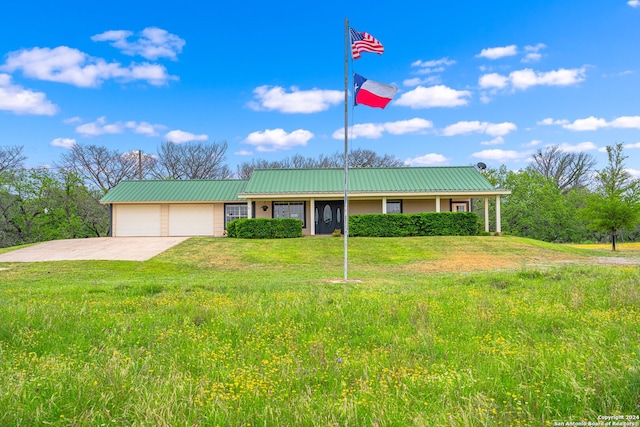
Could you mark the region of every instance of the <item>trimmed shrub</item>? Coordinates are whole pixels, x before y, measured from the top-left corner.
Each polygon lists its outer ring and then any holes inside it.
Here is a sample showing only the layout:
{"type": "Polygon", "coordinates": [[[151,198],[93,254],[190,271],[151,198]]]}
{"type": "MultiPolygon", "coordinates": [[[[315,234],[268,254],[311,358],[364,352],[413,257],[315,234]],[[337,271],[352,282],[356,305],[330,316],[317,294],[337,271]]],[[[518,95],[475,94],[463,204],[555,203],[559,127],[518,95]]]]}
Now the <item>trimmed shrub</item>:
{"type": "Polygon", "coordinates": [[[239,220],[234,220],[227,223],[226,231],[228,237],[237,237],[236,234],[236,225],[239,220]]]}
{"type": "Polygon", "coordinates": [[[413,226],[410,219],[409,215],[397,214],[362,214],[349,216],[349,233],[351,236],[386,237],[402,237],[415,235],[413,226]]]}
{"type": "Polygon", "coordinates": [[[227,232],[229,237],[253,239],[293,238],[302,237],[302,221],[298,219],[280,218],[271,219],[261,218],[256,219],[252,218],[241,219],[235,220],[227,224],[227,232]]]}
{"type": "Polygon", "coordinates": [[[374,237],[434,236],[461,236],[478,235],[480,223],[477,213],[471,212],[427,212],[415,214],[370,214],[354,215],[349,217],[349,234],[353,236],[374,237]]]}

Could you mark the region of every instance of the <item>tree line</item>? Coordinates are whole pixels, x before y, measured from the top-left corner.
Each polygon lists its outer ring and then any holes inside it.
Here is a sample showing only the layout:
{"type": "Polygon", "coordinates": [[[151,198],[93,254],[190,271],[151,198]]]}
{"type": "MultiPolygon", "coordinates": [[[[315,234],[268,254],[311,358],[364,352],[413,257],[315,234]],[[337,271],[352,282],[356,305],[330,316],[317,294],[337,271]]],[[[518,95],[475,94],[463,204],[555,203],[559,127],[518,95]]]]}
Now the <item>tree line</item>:
{"type": "MultiPolygon", "coordinates": [[[[638,225],[640,218],[640,181],[633,178],[626,170],[622,143],[607,147],[608,164],[600,170],[595,169],[596,162],[591,155],[583,153],[567,153],[554,146],[538,150],[527,169],[510,172],[505,166],[485,171],[486,178],[497,187],[510,190],[511,194],[503,197],[501,205],[502,231],[508,234],[556,243],[604,242],[610,241],[615,251],[618,236],[630,241],[640,240],[638,225]]],[[[477,201],[477,211],[481,212],[482,208],[477,201]]],[[[495,207],[492,203],[490,211],[495,213],[495,207]]]]}
{"type": "MultiPolygon", "coordinates": [[[[106,236],[109,231],[109,208],[99,203],[100,197],[124,179],[249,179],[254,169],[279,168],[341,168],[345,159],[342,152],[314,157],[296,155],[275,161],[256,158],[238,165],[234,173],[226,163],[227,142],[200,142],[180,144],[162,141],[156,154],[134,151],[122,152],[102,146],[76,144],[63,154],[52,168],[24,168],[25,157],[21,146],[0,146],[0,247],[55,239],[106,236]]],[[[511,194],[502,198],[502,229],[505,233],[552,242],[611,241],[613,247],[620,236],[627,240],[640,239],[637,227],[640,214],[640,184],[626,172],[622,143],[607,147],[608,165],[597,171],[595,159],[590,154],[563,152],[557,145],[539,149],[533,156],[531,162],[524,170],[510,171],[504,166],[482,172],[495,187],[511,190],[511,194]]],[[[349,167],[404,167],[404,163],[392,155],[380,155],[371,150],[357,149],[348,153],[349,167]]],[[[481,216],[485,213],[479,199],[474,206],[481,216]]]]}

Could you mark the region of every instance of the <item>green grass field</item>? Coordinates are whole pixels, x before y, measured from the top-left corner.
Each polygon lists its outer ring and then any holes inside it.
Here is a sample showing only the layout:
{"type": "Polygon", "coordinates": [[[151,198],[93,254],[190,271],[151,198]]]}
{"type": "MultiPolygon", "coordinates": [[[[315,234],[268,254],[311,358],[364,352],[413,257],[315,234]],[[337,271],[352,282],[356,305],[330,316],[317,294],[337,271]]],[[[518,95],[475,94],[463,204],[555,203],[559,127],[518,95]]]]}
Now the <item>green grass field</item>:
{"type": "Polygon", "coordinates": [[[540,426],[582,421],[596,423],[600,417],[623,415],[636,424],[640,406],[640,252],[629,250],[614,254],[609,251],[558,246],[509,237],[350,239],[350,278],[360,282],[334,283],[344,275],[341,238],[311,238],[265,241],[193,238],[147,262],[68,262],[0,264],[0,426],[100,426],[540,426]]]}

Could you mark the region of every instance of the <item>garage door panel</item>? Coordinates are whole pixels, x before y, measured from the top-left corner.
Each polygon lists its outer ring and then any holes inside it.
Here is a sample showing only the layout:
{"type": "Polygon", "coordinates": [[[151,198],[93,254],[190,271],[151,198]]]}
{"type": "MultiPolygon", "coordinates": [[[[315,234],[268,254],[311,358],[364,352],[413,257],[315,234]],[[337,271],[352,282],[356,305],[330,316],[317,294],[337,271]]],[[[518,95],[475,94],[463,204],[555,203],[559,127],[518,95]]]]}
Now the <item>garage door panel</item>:
{"type": "Polygon", "coordinates": [[[169,236],[212,236],[214,233],[214,213],[213,204],[173,204],[169,206],[169,236]]]}
{"type": "Polygon", "coordinates": [[[157,205],[119,205],[116,207],[115,236],[122,237],[130,237],[139,236],[143,237],[150,236],[161,236],[161,208],[159,204],[157,205]]]}

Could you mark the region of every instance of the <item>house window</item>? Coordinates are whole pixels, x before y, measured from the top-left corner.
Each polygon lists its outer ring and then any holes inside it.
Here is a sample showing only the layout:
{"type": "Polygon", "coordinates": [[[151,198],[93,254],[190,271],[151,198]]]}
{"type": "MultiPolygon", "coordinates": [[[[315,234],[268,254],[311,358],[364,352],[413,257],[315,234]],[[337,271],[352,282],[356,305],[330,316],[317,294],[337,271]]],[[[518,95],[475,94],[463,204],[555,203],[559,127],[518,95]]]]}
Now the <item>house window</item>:
{"type": "Polygon", "coordinates": [[[402,201],[398,200],[399,201],[387,201],[387,211],[386,209],[387,214],[398,214],[402,213],[402,201]]]}
{"type": "Polygon", "coordinates": [[[247,204],[246,203],[242,204],[225,204],[225,230],[228,223],[236,219],[244,218],[248,218],[247,204]]]}
{"type": "Polygon", "coordinates": [[[307,227],[306,226],[305,217],[305,202],[273,202],[273,218],[293,218],[301,220],[303,223],[303,228],[307,227]]]}
{"type": "Polygon", "coordinates": [[[469,210],[468,207],[469,206],[468,202],[452,202],[451,207],[451,211],[454,212],[466,212],[469,210]]]}

